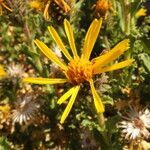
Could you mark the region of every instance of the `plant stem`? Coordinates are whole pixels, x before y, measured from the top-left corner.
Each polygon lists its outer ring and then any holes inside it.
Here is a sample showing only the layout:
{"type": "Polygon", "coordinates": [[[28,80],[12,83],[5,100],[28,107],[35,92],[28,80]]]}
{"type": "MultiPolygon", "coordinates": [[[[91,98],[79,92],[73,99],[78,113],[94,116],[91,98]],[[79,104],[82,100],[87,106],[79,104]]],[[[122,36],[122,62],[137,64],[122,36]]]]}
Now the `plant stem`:
{"type": "Polygon", "coordinates": [[[101,133],[101,134],[106,145],[110,148],[111,146],[110,138],[108,136],[107,132],[105,130],[106,125],[105,124],[105,118],[103,113],[97,113],[98,119],[99,124],[100,126],[103,130],[101,133]]]}
{"type": "Polygon", "coordinates": [[[125,8],[124,9],[125,13],[124,11],[124,16],[125,30],[125,34],[128,36],[130,33],[130,24],[131,20],[130,22],[131,18],[130,10],[129,6],[130,8],[130,2],[128,0],[124,0],[124,6],[125,8]]]}
{"type": "Polygon", "coordinates": [[[129,0],[121,0],[120,2],[121,6],[121,10],[122,16],[121,14],[122,18],[120,18],[121,20],[122,27],[122,31],[128,36],[130,33],[130,29],[131,19],[130,8],[130,4],[129,0]]]}
{"type": "Polygon", "coordinates": [[[103,113],[99,113],[97,114],[98,116],[98,121],[101,128],[105,128],[105,119],[103,113]]]}
{"type": "Polygon", "coordinates": [[[133,150],[133,142],[132,140],[129,146],[129,150],[133,150]]]}
{"type": "Polygon", "coordinates": [[[122,0],[122,9],[123,13],[122,11],[124,23],[124,29],[123,29],[126,35],[129,35],[130,33],[130,21],[131,17],[130,13],[129,9],[130,10],[129,6],[130,7],[129,3],[130,4],[129,0],[122,0]]]}

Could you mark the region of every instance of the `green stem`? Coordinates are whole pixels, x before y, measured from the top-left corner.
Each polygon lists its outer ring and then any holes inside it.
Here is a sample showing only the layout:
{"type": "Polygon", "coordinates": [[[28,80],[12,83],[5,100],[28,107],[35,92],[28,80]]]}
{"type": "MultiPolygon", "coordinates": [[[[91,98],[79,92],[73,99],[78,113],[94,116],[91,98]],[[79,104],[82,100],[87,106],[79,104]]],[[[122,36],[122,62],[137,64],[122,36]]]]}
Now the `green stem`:
{"type": "Polygon", "coordinates": [[[131,19],[130,8],[130,4],[129,0],[124,0],[124,16],[125,30],[125,34],[128,35],[130,34],[130,29],[131,19]]]}
{"type": "Polygon", "coordinates": [[[128,2],[126,5],[127,12],[126,15],[126,19],[125,17],[126,21],[126,30],[125,30],[128,36],[130,33],[130,29],[131,19],[131,15],[129,10],[131,9],[129,8],[130,6],[128,2]]]}
{"type": "Polygon", "coordinates": [[[130,29],[131,19],[130,8],[130,4],[129,0],[122,0],[120,1],[121,5],[122,19],[120,18],[122,20],[121,25],[122,23],[122,29],[124,33],[128,36],[130,33],[130,29]]]}
{"type": "Polygon", "coordinates": [[[105,122],[105,118],[103,113],[99,113],[97,114],[98,120],[98,122],[100,126],[103,130],[101,133],[101,134],[106,145],[110,148],[111,146],[110,138],[108,136],[107,132],[105,130],[106,127],[105,122]]]}
{"type": "Polygon", "coordinates": [[[116,1],[114,0],[112,0],[112,4],[113,8],[112,6],[114,12],[115,12],[116,15],[117,9],[116,1]]]}
{"type": "Polygon", "coordinates": [[[99,113],[97,114],[98,118],[98,121],[101,128],[105,128],[105,119],[103,113],[99,113]]]}
{"type": "Polygon", "coordinates": [[[133,150],[133,142],[132,140],[129,146],[129,150],[133,150]]]}
{"type": "Polygon", "coordinates": [[[142,146],[141,143],[142,142],[138,143],[138,150],[142,150],[142,146]]]}

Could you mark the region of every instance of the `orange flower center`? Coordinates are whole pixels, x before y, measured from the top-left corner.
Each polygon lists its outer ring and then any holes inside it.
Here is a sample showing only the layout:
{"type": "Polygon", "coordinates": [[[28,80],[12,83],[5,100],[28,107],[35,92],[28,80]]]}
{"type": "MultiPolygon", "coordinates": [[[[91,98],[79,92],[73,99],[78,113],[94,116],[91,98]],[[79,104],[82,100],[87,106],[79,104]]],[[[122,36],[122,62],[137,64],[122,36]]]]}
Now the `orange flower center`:
{"type": "Polygon", "coordinates": [[[68,70],[66,71],[66,75],[67,77],[71,82],[72,83],[76,85],[77,84],[83,83],[84,81],[88,81],[92,78],[93,72],[92,63],[89,61],[78,57],[70,61],[70,63],[68,65],[68,70]]]}
{"type": "Polygon", "coordinates": [[[144,123],[142,122],[143,121],[138,118],[135,118],[133,121],[135,126],[138,128],[143,129],[144,127],[144,123]]]}
{"type": "Polygon", "coordinates": [[[0,0],[0,5],[3,1],[4,0],[0,0]]]}

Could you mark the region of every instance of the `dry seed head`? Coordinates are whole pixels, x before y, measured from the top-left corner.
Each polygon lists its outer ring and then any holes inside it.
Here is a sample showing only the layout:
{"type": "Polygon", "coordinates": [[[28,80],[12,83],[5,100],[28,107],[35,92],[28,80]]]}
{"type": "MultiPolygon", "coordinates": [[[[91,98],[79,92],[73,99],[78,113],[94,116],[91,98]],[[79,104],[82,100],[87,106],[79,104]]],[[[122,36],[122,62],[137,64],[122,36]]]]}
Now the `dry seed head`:
{"type": "Polygon", "coordinates": [[[126,115],[127,116],[121,116],[125,119],[122,121],[121,121],[118,127],[121,128],[122,128],[122,133],[125,138],[126,139],[130,140],[134,140],[138,141],[137,140],[142,138],[143,139],[148,139],[150,135],[150,133],[148,129],[150,129],[147,127],[150,127],[150,111],[147,109],[141,111],[137,111],[132,108],[131,109],[126,115]]]}
{"type": "Polygon", "coordinates": [[[133,122],[135,126],[136,127],[142,129],[144,128],[144,124],[142,120],[139,118],[135,118],[133,121],[133,122]]]}

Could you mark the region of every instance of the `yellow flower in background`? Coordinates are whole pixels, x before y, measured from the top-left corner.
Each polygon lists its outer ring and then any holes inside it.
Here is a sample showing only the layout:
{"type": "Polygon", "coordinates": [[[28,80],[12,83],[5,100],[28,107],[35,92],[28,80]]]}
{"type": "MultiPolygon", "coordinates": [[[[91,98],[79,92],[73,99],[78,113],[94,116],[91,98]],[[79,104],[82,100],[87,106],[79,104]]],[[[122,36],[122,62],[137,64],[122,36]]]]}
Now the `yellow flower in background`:
{"type": "Polygon", "coordinates": [[[31,1],[29,4],[31,7],[37,10],[42,10],[43,6],[44,7],[42,3],[40,1],[36,0],[35,1],[31,1]]]}
{"type": "Polygon", "coordinates": [[[0,106],[0,112],[2,112],[6,117],[7,115],[8,114],[10,110],[10,106],[8,104],[4,104],[6,105],[0,106]]]}
{"type": "Polygon", "coordinates": [[[136,17],[146,16],[146,14],[147,10],[143,8],[139,9],[136,13],[136,17]]]}
{"type": "Polygon", "coordinates": [[[31,7],[37,10],[38,11],[42,11],[43,13],[44,18],[45,20],[49,20],[50,18],[49,14],[50,0],[42,0],[44,1],[38,0],[34,0],[30,2],[29,3],[30,7],[31,7]]]}
{"type": "Polygon", "coordinates": [[[33,8],[35,9],[43,12],[43,17],[44,15],[45,20],[49,20],[50,18],[49,11],[50,13],[50,6],[52,2],[54,2],[63,10],[65,11],[63,12],[67,13],[69,10],[70,12],[70,6],[63,0],[34,0],[30,2],[29,1],[29,5],[33,8]]]}
{"type": "Polygon", "coordinates": [[[1,16],[3,12],[3,8],[7,9],[8,11],[12,12],[12,8],[11,10],[5,3],[4,0],[0,0],[0,14],[1,16]]]}
{"type": "Polygon", "coordinates": [[[4,70],[4,69],[0,64],[0,78],[3,77],[7,76],[7,74],[4,70]]]}
{"type": "Polygon", "coordinates": [[[108,0],[97,0],[96,4],[93,6],[94,10],[95,10],[95,14],[99,16],[100,17],[104,17],[105,18],[107,14],[108,10],[109,11],[111,7],[110,1],[109,3],[108,0]]]}
{"type": "Polygon", "coordinates": [[[60,122],[63,123],[67,117],[74,103],[81,86],[81,84],[86,83],[84,82],[89,82],[91,89],[94,101],[94,104],[96,109],[98,113],[103,113],[104,111],[104,106],[94,86],[93,77],[94,75],[110,71],[119,69],[130,65],[133,61],[133,59],[130,59],[108,66],[108,64],[117,58],[125,52],[129,47],[129,41],[130,40],[126,39],[122,41],[118,44],[111,50],[105,54],[95,58],[90,61],[90,56],[95,43],[99,33],[102,23],[102,19],[97,20],[96,18],[91,24],[89,28],[85,37],[84,43],[81,56],[78,55],[76,47],[74,38],[73,31],[70,24],[67,20],[64,20],[64,28],[72,51],[72,55],[69,53],[58,34],[54,28],[52,26],[48,27],[48,29],[54,40],[57,44],[63,54],[64,54],[68,61],[68,65],[60,60],[51,49],[50,49],[41,41],[37,39],[35,41],[36,44],[42,52],[46,56],[53,62],[57,64],[62,70],[66,77],[65,79],[57,78],[36,78],[28,77],[23,79],[23,82],[29,83],[40,84],[60,84],[65,83],[67,82],[72,83],[73,87],[68,90],[65,94],[61,96],[57,103],[61,104],[67,100],[68,99],[70,99],[62,115],[60,122]]]}

